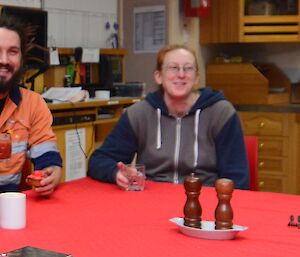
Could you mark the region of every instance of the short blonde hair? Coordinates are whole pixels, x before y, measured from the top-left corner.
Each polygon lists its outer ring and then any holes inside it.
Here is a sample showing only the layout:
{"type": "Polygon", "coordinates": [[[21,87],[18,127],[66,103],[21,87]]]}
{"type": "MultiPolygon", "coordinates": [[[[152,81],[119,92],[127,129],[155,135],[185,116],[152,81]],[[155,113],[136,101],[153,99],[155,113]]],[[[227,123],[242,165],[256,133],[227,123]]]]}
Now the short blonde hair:
{"type": "Polygon", "coordinates": [[[179,49],[183,49],[189,52],[194,56],[195,62],[195,67],[198,72],[198,68],[199,68],[197,59],[195,51],[189,47],[185,45],[168,45],[170,46],[166,46],[160,49],[157,55],[156,62],[156,70],[161,72],[162,68],[166,54],[171,51],[179,49]]]}

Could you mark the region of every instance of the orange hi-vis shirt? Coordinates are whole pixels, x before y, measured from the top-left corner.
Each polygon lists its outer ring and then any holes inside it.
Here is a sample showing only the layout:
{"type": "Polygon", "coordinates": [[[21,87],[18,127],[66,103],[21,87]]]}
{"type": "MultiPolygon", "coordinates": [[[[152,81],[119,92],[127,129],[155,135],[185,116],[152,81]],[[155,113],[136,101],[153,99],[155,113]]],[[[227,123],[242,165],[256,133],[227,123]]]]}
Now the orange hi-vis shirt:
{"type": "Polygon", "coordinates": [[[16,86],[11,91],[7,97],[0,118],[0,133],[11,133],[12,147],[11,159],[4,161],[0,161],[0,185],[11,184],[19,184],[20,182],[22,168],[26,158],[30,158],[36,169],[42,169],[53,165],[62,167],[62,160],[56,142],[56,138],[51,126],[52,124],[52,115],[46,103],[38,93],[16,86]]]}

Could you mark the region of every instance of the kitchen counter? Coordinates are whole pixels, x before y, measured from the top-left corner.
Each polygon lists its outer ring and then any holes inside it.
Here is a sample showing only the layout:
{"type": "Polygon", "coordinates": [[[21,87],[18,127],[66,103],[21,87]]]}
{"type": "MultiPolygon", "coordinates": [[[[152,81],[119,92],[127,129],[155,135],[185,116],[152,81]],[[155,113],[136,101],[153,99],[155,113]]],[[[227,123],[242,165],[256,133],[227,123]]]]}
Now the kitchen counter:
{"type": "Polygon", "coordinates": [[[274,112],[283,113],[281,112],[290,113],[300,113],[300,104],[280,104],[272,105],[268,104],[262,105],[258,104],[250,104],[248,105],[234,105],[237,111],[242,112],[274,112]]]}

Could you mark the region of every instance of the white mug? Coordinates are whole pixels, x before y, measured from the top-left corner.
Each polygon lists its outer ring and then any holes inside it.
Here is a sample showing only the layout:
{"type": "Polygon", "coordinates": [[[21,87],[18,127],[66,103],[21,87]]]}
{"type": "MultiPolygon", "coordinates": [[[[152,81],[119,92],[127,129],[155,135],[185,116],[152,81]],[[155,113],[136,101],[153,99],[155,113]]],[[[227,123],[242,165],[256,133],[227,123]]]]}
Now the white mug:
{"type": "Polygon", "coordinates": [[[109,100],[110,98],[110,91],[108,90],[96,90],[95,93],[95,98],[103,100],[109,100]]]}
{"type": "Polygon", "coordinates": [[[0,228],[5,229],[20,229],[25,228],[26,224],[26,196],[24,193],[14,192],[7,192],[5,193],[1,193],[0,196],[0,228]]]}

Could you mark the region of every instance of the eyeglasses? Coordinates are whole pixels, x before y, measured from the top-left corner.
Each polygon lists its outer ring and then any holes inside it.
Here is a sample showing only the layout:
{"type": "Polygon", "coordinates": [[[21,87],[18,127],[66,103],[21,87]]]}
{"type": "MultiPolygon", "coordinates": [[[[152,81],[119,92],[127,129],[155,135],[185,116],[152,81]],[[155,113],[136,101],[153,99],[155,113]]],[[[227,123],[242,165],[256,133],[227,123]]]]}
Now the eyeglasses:
{"type": "Polygon", "coordinates": [[[175,65],[169,64],[171,65],[166,65],[165,68],[166,71],[171,73],[174,74],[178,74],[180,72],[181,68],[185,74],[189,74],[190,75],[195,73],[196,72],[196,68],[194,66],[190,65],[186,65],[182,67],[178,66],[179,65],[175,65]]]}

